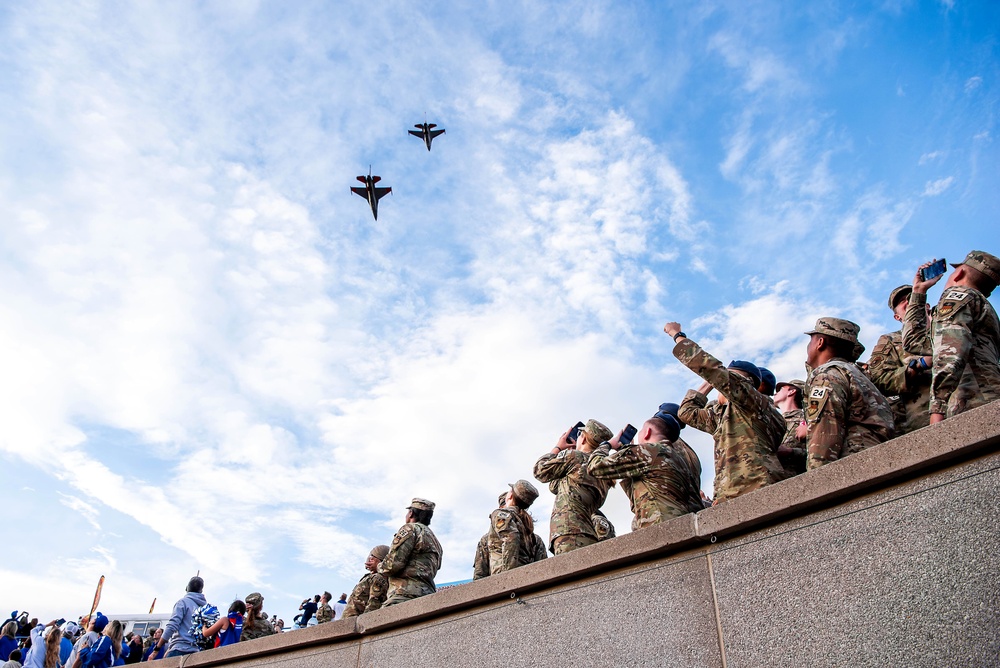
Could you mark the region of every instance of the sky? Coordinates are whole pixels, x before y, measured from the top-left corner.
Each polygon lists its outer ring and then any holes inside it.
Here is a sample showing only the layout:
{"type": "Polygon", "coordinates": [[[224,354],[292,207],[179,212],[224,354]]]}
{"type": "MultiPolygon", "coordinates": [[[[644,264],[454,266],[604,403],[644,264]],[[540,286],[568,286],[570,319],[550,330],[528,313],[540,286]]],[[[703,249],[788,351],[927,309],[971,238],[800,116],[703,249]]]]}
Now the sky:
{"type": "MultiPolygon", "coordinates": [[[[6,556],[0,563],[0,612],[27,610],[44,621],[88,613],[96,581],[106,575],[101,610],[113,614],[166,612],[199,570],[210,602],[220,605],[260,590],[267,610],[290,621],[303,597],[350,591],[372,546],[391,541],[413,496],[438,504],[431,526],[444,547],[439,583],[471,578],[474,547],[505,484],[531,476],[533,465],[576,420],[599,419],[614,430],[641,421],[701,381],[673,358],[663,323],[678,320],[690,337],[724,362],[737,357],[767,366],[781,379],[804,378],[806,331],[820,315],[853,319],[869,352],[880,334],[898,329],[885,300],[928,259],[960,260],[972,248],[999,253],[1000,5],[990,1],[782,2],[434,2],[67,2],[15,0],[0,5],[0,458],[6,556]],[[380,201],[378,221],[350,188],[370,168],[393,193],[380,201]],[[430,150],[406,131],[426,120],[447,129],[430,150]]],[[[713,489],[711,437],[688,428],[682,433],[702,459],[704,490],[713,489]]],[[[617,487],[604,508],[621,534],[630,530],[628,501],[617,487]]],[[[539,483],[542,494],[531,510],[544,537],[554,497],[539,483]]]]}

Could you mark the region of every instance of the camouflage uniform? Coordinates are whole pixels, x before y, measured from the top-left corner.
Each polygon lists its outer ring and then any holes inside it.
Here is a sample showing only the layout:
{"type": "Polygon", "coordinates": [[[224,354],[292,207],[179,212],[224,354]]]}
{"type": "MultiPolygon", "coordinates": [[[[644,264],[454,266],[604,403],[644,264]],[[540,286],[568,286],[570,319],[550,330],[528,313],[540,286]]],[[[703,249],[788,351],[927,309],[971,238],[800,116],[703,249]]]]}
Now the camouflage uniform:
{"type": "Polygon", "coordinates": [[[803,473],[806,469],[806,439],[800,439],[796,433],[799,426],[804,419],[804,410],[798,408],[782,413],[786,426],[785,435],[780,445],[790,449],[791,453],[787,455],[778,454],[779,459],[789,477],[803,473]]]}
{"type": "Polygon", "coordinates": [[[505,507],[494,510],[490,518],[490,529],[488,533],[487,545],[489,554],[489,570],[492,575],[534,562],[534,546],[523,520],[516,508],[505,507]]]}
{"type": "MultiPolygon", "coordinates": [[[[928,369],[915,368],[915,373],[907,373],[908,363],[916,356],[907,354],[903,341],[903,330],[880,336],[869,361],[867,372],[869,377],[882,394],[888,398],[899,397],[894,401],[890,399],[897,436],[929,425],[930,421],[928,409],[931,377],[928,369]]],[[[912,287],[899,285],[890,295],[889,306],[891,310],[904,298],[912,298],[912,287]]],[[[926,324],[925,309],[921,308],[920,314],[926,324]]]]}
{"type": "Polygon", "coordinates": [[[386,601],[389,584],[384,575],[375,571],[374,573],[368,573],[357,583],[348,599],[347,604],[342,616],[344,618],[357,616],[369,612],[380,609],[386,601]]]}
{"type": "Polygon", "coordinates": [[[714,410],[707,408],[707,397],[694,390],[688,391],[680,406],[679,415],[684,423],[713,435],[715,442],[715,500],[721,502],[783,479],[787,476],[776,455],[775,451],[785,432],[785,423],[769,398],[759,393],[754,382],[729,369],[688,338],[678,341],[673,350],[675,357],[708,382],[729,401],[714,410]]]}
{"type": "Polygon", "coordinates": [[[260,609],[263,603],[263,598],[260,593],[256,592],[247,595],[245,601],[247,606],[253,606],[255,610],[255,619],[245,621],[242,632],[240,637],[241,641],[250,640],[275,634],[275,631],[265,612],[260,609]]]}
{"type": "Polygon", "coordinates": [[[333,621],[334,615],[333,608],[327,603],[320,602],[316,614],[317,623],[320,624],[333,621]]]}
{"type": "Polygon", "coordinates": [[[598,542],[598,537],[593,525],[592,516],[604,504],[612,481],[596,479],[586,471],[590,455],[575,449],[565,449],[556,455],[550,453],[543,455],[534,465],[534,476],[541,482],[549,484],[550,491],[556,496],[551,516],[549,549],[558,554],[598,542]]]}
{"type": "Polygon", "coordinates": [[[480,539],[477,545],[474,561],[473,576],[473,580],[481,579],[490,575],[490,563],[488,543],[489,533],[485,533],[480,539]]]}
{"type": "MultiPolygon", "coordinates": [[[[389,585],[387,598],[383,607],[393,605],[436,592],[434,577],[440,567],[443,550],[435,536],[428,526],[415,522],[406,523],[396,532],[387,555],[380,563],[377,569],[378,573],[388,576],[389,585]]],[[[411,508],[433,510],[435,504],[421,499],[414,499],[411,504],[411,508]]]]}
{"type": "MultiPolygon", "coordinates": [[[[931,325],[929,329],[926,314],[926,293],[913,293],[906,312],[902,332],[902,343],[906,356],[932,357],[934,349],[932,331],[934,324],[937,320],[937,306],[931,308],[931,325]]],[[[950,396],[946,410],[948,415],[960,412],[957,408],[964,405],[977,394],[978,385],[970,367],[966,365],[958,385],[950,396]]],[[[933,362],[927,373],[928,380],[927,397],[927,412],[929,421],[930,407],[930,381],[933,377],[933,362]]]]}
{"type": "Polygon", "coordinates": [[[700,495],[701,466],[697,456],[682,439],[673,442],[666,440],[655,443],[635,443],[611,453],[609,444],[602,445],[592,454],[588,466],[588,472],[597,478],[620,479],[622,487],[629,499],[634,516],[631,525],[632,531],[704,508],[700,495]]]}
{"type": "Polygon", "coordinates": [[[938,305],[934,321],[933,340],[934,359],[931,387],[930,413],[945,413],[948,417],[996,400],[1000,397],[1000,322],[994,309],[982,293],[972,287],[955,286],[945,290],[938,305]],[[968,368],[971,373],[963,376],[968,368]]]}

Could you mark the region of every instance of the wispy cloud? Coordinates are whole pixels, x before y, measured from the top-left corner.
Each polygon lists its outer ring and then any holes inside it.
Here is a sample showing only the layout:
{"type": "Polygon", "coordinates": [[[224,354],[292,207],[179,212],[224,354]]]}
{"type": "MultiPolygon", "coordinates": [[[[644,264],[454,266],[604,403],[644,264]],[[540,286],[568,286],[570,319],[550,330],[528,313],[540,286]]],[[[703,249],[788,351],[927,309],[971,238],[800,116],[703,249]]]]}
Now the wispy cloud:
{"type": "Polygon", "coordinates": [[[928,181],[925,186],[922,196],[927,197],[933,197],[941,194],[949,188],[954,181],[954,177],[950,176],[932,181],[928,181]]]}

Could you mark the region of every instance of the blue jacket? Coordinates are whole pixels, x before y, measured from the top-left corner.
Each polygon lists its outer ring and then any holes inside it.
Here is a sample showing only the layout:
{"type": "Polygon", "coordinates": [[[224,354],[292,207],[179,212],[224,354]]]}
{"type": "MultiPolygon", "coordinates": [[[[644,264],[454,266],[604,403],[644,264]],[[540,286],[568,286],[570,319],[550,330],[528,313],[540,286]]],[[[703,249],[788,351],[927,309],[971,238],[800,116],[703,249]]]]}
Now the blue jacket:
{"type": "Polygon", "coordinates": [[[194,632],[194,625],[193,616],[199,607],[206,604],[206,597],[201,593],[189,592],[174,605],[172,615],[165,625],[162,638],[167,645],[168,653],[175,650],[185,653],[199,652],[198,639],[194,632]]]}
{"type": "Polygon", "coordinates": [[[18,644],[16,640],[5,636],[0,636],[0,661],[7,661],[10,653],[13,649],[17,648],[18,644]]]}

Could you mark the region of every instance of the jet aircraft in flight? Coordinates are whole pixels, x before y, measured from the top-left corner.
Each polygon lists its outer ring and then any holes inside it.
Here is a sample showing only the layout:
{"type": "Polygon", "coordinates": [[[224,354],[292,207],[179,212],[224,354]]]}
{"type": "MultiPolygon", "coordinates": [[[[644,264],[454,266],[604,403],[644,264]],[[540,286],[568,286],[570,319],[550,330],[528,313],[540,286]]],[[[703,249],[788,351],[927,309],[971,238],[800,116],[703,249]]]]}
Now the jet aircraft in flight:
{"type": "Polygon", "coordinates": [[[375,220],[377,220],[378,204],[378,200],[387,194],[392,192],[391,187],[376,187],[375,184],[381,180],[381,176],[372,176],[370,167],[369,175],[360,175],[356,177],[358,181],[364,184],[364,187],[351,187],[352,192],[366,199],[369,203],[375,220]]]}
{"type": "Polygon", "coordinates": [[[415,124],[415,126],[420,131],[411,130],[407,132],[412,135],[422,139],[426,145],[428,151],[431,151],[431,144],[433,139],[438,136],[445,133],[445,129],[433,130],[436,126],[436,124],[425,122],[421,124],[415,124]]]}

